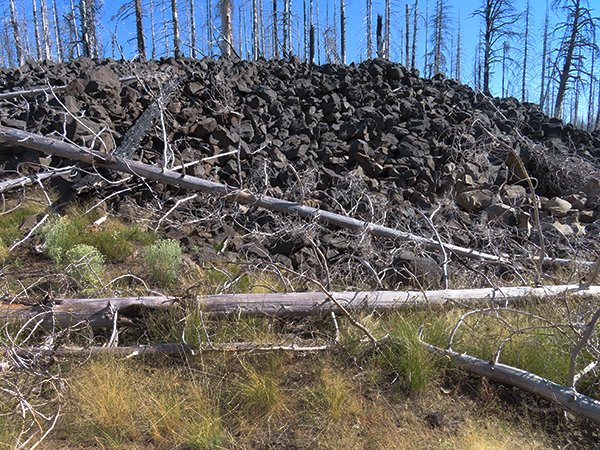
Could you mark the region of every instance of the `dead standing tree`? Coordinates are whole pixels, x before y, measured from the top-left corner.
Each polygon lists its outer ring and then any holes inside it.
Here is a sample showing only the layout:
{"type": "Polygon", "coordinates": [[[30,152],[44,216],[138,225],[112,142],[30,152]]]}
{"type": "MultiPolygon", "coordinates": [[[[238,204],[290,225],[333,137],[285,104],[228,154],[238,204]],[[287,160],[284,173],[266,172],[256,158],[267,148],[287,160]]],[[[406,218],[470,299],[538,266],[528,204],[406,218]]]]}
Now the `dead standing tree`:
{"type": "Polygon", "coordinates": [[[484,27],[483,33],[483,84],[482,89],[484,93],[489,94],[491,76],[493,67],[501,58],[501,43],[512,38],[516,33],[513,28],[520,18],[514,11],[514,5],[512,0],[484,0],[482,7],[476,10],[473,14],[482,18],[484,27]]]}
{"type": "Polygon", "coordinates": [[[567,37],[562,40],[559,45],[557,59],[557,65],[562,61],[561,68],[559,74],[559,84],[554,107],[554,115],[559,118],[561,117],[563,104],[569,81],[573,78],[573,74],[582,68],[585,50],[591,48],[596,44],[593,41],[593,32],[597,19],[592,17],[590,9],[584,5],[585,0],[554,0],[554,6],[565,12],[567,17],[565,21],[559,25],[556,30],[566,31],[567,37]]]}

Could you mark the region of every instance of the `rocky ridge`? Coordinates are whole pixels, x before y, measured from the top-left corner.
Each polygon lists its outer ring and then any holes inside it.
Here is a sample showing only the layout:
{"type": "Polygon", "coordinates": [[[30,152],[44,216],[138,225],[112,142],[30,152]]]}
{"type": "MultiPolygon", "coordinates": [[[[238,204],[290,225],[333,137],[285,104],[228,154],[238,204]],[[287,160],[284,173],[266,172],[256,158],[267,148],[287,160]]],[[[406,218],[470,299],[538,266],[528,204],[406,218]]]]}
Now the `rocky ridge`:
{"type": "MultiPolygon", "coordinates": [[[[161,164],[166,151],[173,165],[185,164],[188,174],[432,237],[434,225],[443,241],[466,247],[527,257],[537,254],[540,237],[534,226],[532,196],[527,192],[529,175],[540,198],[543,233],[549,257],[595,259],[600,211],[600,180],[599,176],[600,134],[590,134],[548,117],[534,104],[488,97],[440,74],[427,80],[396,63],[378,59],[351,66],[331,65],[311,66],[294,57],[288,60],[256,61],[169,59],[147,62],[79,59],[63,64],[30,64],[15,70],[1,69],[0,83],[3,94],[46,86],[46,93],[1,98],[0,124],[62,139],[111,153],[118,148],[123,137],[170,82],[178,82],[177,90],[164,104],[163,112],[132,157],[151,164],[161,164]]],[[[304,271],[336,266],[341,278],[357,270],[379,274],[365,284],[390,288],[409,282],[400,272],[427,273],[419,281],[435,286],[440,276],[431,263],[440,259],[406,243],[389,243],[341,230],[327,230],[318,225],[201,197],[187,202],[163,220],[167,233],[194,251],[199,262],[222,257],[279,262],[304,271]]],[[[113,213],[138,219],[151,211],[155,224],[176,201],[190,194],[154,184],[151,192],[143,186],[113,197],[104,206],[113,213]]],[[[1,146],[0,163],[4,178],[70,164],[20,147],[1,146]]],[[[105,197],[135,182],[122,180],[121,174],[101,173],[118,184],[81,182],[81,173],[55,178],[52,183],[64,196],[105,197]]]]}

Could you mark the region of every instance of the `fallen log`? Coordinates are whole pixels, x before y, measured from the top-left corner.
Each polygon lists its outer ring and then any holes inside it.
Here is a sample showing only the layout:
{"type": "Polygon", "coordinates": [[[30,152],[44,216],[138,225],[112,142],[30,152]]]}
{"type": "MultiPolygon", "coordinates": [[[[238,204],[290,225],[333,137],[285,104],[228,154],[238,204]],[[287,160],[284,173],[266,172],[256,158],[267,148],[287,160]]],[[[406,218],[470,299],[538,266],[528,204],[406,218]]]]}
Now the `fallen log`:
{"type": "Polygon", "coordinates": [[[134,327],[141,326],[139,308],[161,309],[177,307],[178,299],[170,297],[130,297],[128,298],[78,299],[57,299],[50,303],[30,306],[13,304],[1,304],[0,309],[0,321],[7,323],[24,323],[30,320],[40,324],[44,329],[63,328],[68,327],[84,321],[92,327],[113,327],[114,317],[117,313],[117,325],[134,327]]]}
{"type": "MultiPolygon", "coordinates": [[[[123,356],[127,358],[137,356],[174,355],[197,355],[203,353],[213,353],[270,352],[274,351],[297,352],[313,352],[326,350],[331,347],[327,344],[311,346],[306,346],[272,343],[240,342],[207,345],[197,349],[193,349],[185,343],[165,343],[118,347],[100,347],[96,346],[88,347],[63,346],[55,348],[29,347],[25,348],[7,349],[0,349],[0,354],[13,353],[22,358],[32,358],[49,355],[68,358],[73,357],[83,357],[99,355],[106,355],[123,356]]],[[[9,363],[6,368],[10,367],[9,363]]]]}
{"type": "MultiPolygon", "coordinates": [[[[567,295],[575,295],[582,300],[591,300],[600,297],[600,286],[594,286],[582,291],[577,285],[564,285],[537,288],[527,287],[511,287],[475,289],[419,291],[382,291],[336,292],[330,293],[343,307],[350,311],[381,312],[404,308],[420,308],[444,305],[450,303],[472,305],[488,304],[495,305],[506,305],[529,300],[552,300],[567,295]]],[[[250,294],[216,295],[202,297],[199,302],[199,306],[203,311],[218,316],[235,315],[293,317],[314,316],[322,316],[331,312],[342,314],[341,309],[331,302],[324,292],[300,292],[283,294],[250,294]]]]}
{"type": "MultiPolygon", "coordinates": [[[[349,312],[390,311],[403,308],[421,308],[456,303],[468,305],[507,305],[530,300],[554,300],[566,295],[574,295],[583,300],[592,300],[600,297],[600,286],[594,286],[581,291],[576,284],[538,288],[524,287],[511,287],[464,290],[335,292],[330,294],[349,312]]],[[[122,326],[141,326],[139,308],[171,308],[180,307],[179,299],[163,297],[134,297],[132,298],[78,299],[57,300],[54,304],[34,306],[14,305],[4,305],[0,307],[0,321],[5,323],[32,320],[41,321],[44,328],[66,327],[85,320],[91,327],[113,327],[114,314],[118,314],[117,323],[122,326]]],[[[213,316],[229,316],[233,315],[291,317],[323,316],[330,313],[341,314],[341,310],[324,292],[301,292],[281,294],[237,294],[205,296],[198,299],[197,308],[213,316]]]]}
{"type": "Polygon", "coordinates": [[[510,264],[509,255],[499,256],[440,242],[434,239],[426,238],[405,232],[296,203],[232,188],[222,184],[168,170],[98,151],[82,148],[72,144],[11,128],[0,126],[0,141],[10,145],[19,145],[46,153],[128,173],[165,184],[224,197],[231,201],[263,208],[281,213],[294,214],[351,230],[368,232],[375,236],[394,239],[410,240],[431,249],[438,249],[442,246],[448,251],[464,257],[498,263],[510,264]]]}
{"type": "Polygon", "coordinates": [[[510,366],[483,360],[464,354],[460,354],[450,350],[445,350],[420,341],[432,353],[448,358],[463,369],[481,376],[485,376],[492,380],[518,387],[534,394],[552,403],[557,403],[563,408],[592,421],[600,425],[600,401],[594,399],[581,394],[574,390],[560,385],[532,373],[510,366]]]}

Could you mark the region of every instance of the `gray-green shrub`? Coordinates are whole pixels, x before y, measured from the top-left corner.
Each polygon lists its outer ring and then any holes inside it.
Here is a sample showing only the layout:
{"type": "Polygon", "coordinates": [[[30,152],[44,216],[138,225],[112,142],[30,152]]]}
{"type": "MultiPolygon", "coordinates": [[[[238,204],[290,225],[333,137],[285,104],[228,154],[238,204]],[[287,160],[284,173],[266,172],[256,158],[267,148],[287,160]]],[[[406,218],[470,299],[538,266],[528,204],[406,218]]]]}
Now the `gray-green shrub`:
{"type": "Polygon", "coordinates": [[[179,242],[170,239],[166,239],[160,241],[153,245],[147,248],[144,254],[144,258],[146,267],[149,272],[150,278],[164,285],[169,285],[174,283],[177,278],[177,272],[181,264],[182,254],[182,250],[179,242]]]}

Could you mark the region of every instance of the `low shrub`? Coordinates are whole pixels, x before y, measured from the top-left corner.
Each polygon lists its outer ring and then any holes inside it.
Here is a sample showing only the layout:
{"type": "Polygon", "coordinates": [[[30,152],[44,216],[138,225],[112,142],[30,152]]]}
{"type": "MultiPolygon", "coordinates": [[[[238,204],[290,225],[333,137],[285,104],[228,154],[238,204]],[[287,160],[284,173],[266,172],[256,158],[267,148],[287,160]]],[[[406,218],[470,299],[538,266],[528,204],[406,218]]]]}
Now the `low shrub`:
{"type": "Polygon", "coordinates": [[[172,285],[177,279],[177,273],[182,261],[182,250],[179,242],[170,239],[166,239],[160,241],[146,249],[144,256],[145,264],[151,279],[164,285],[172,285]]]}
{"type": "Polygon", "coordinates": [[[104,269],[104,257],[95,247],[84,244],[79,244],[65,252],[63,260],[65,265],[65,273],[73,278],[81,287],[87,288],[101,284],[100,276],[104,269]]]}

